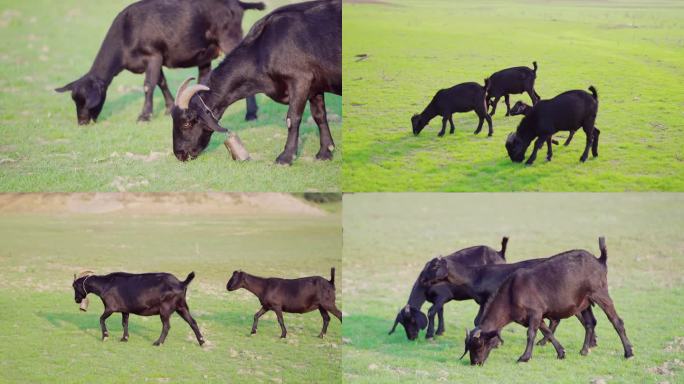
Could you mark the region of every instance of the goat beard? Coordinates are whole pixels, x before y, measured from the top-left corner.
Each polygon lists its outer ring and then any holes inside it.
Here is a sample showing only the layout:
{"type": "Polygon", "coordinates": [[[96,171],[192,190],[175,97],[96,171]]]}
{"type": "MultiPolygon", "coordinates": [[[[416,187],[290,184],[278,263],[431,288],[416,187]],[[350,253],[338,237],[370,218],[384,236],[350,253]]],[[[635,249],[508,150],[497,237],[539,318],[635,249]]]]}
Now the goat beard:
{"type": "Polygon", "coordinates": [[[81,311],[86,312],[89,304],[89,302],[88,298],[83,298],[81,302],[79,308],[81,311]]]}

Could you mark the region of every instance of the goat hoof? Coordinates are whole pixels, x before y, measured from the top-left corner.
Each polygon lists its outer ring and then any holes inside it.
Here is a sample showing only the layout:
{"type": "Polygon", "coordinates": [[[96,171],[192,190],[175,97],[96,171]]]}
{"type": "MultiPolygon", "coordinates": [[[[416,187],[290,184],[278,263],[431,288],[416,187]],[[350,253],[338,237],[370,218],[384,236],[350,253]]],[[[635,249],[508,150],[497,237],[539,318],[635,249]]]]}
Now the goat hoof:
{"type": "Polygon", "coordinates": [[[333,153],[327,150],[323,151],[319,151],[316,155],[316,159],[319,160],[327,161],[328,160],[332,160],[333,156],[333,153]]]}
{"type": "Polygon", "coordinates": [[[123,337],[119,340],[122,342],[126,342],[128,341],[128,337],[123,337]]]}
{"type": "Polygon", "coordinates": [[[257,115],[255,114],[246,114],[245,117],[245,121],[250,121],[257,120],[257,115]]]}
{"type": "Polygon", "coordinates": [[[439,132],[437,136],[440,137],[442,137],[446,134],[443,132],[439,132]]]}
{"type": "Polygon", "coordinates": [[[292,164],[293,160],[293,155],[285,154],[287,153],[282,153],[282,154],[278,156],[275,162],[280,165],[286,165],[288,166],[292,164]]]}
{"type": "Polygon", "coordinates": [[[286,335],[281,335],[280,337],[281,339],[285,339],[286,337],[286,335]]]}
{"type": "Polygon", "coordinates": [[[592,351],[589,349],[583,349],[580,351],[580,355],[585,356],[586,356],[592,351]]]}
{"type": "Polygon", "coordinates": [[[557,359],[561,360],[565,358],[565,353],[563,350],[561,353],[557,355],[557,359]]]}
{"type": "Polygon", "coordinates": [[[152,344],[155,346],[161,346],[162,344],[161,342],[157,341],[156,341],[152,344]]]}
{"type": "Polygon", "coordinates": [[[626,352],[624,356],[625,356],[626,359],[632,358],[634,355],[632,351],[631,350],[627,352],[626,352]]]}
{"type": "Polygon", "coordinates": [[[542,346],[546,345],[546,339],[543,339],[539,341],[535,344],[538,346],[542,346]]]}
{"type": "Polygon", "coordinates": [[[150,116],[148,115],[140,115],[137,120],[137,122],[149,122],[150,120],[150,116]]]}
{"type": "Polygon", "coordinates": [[[106,335],[102,337],[102,341],[105,342],[103,341],[107,341],[108,337],[108,335],[106,335]]]}
{"type": "Polygon", "coordinates": [[[524,363],[528,362],[530,358],[528,357],[521,357],[516,361],[519,363],[524,363]]]}
{"type": "Polygon", "coordinates": [[[170,115],[172,111],[172,106],[167,106],[164,113],[166,115],[170,115]]]}
{"type": "Polygon", "coordinates": [[[325,335],[321,333],[321,334],[318,335],[319,338],[323,339],[325,335]]]}
{"type": "Polygon", "coordinates": [[[438,336],[442,336],[444,333],[443,329],[442,331],[437,331],[436,334],[438,336]]]}
{"type": "Polygon", "coordinates": [[[205,342],[204,339],[199,339],[201,340],[198,340],[199,345],[202,346],[206,343],[205,342]]]}

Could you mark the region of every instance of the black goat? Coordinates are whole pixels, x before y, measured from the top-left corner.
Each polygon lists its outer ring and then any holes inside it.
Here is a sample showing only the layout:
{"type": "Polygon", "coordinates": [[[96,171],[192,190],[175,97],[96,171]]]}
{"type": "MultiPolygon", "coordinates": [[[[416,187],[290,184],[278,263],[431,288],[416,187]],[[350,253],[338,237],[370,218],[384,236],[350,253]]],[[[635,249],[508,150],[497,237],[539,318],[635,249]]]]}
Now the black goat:
{"type": "MultiPolygon", "coordinates": [[[[510,114],[512,116],[518,115],[522,115],[526,116],[532,111],[532,106],[528,105],[521,101],[517,101],[511,109],[510,114]]],[[[572,139],[577,129],[569,131],[569,135],[564,144],[564,146],[568,146],[572,139]]],[[[552,140],[552,144],[558,145],[558,142],[556,140],[552,140]]]]}
{"type": "Polygon", "coordinates": [[[342,312],[335,306],[335,268],[331,268],[331,277],[329,281],[319,276],[306,277],[297,279],[265,278],[252,275],[242,271],[234,271],[226,286],[228,292],[243,288],[257,296],[262,306],[254,316],[251,334],[255,334],[257,330],[258,319],[265,313],[271,310],[275,311],[281,330],[281,338],[285,338],[287,334],[282,313],[306,313],[318,309],[323,319],[323,326],[319,335],[322,339],[326,333],[330,319],[329,311],[342,322],[342,312]]]}
{"type": "Polygon", "coordinates": [[[442,117],[442,129],[438,134],[441,138],[445,133],[447,120],[450,124],[450,134],[454,134],[455,128],[452,118],[453,113],[460,113],[472,111],[476,112],[479,118],[478,126],[474,133],[475,135],[479,133],[485,120],[487,121],[489,131],[488,136],[492,136],[493,132],[491,117],[487,114],[487,109],[485,96],[489,85],[486,79],[484,87],[474,82],[461,83],[450,88],[439,90],[434,96],[426,108],[419,114],[413,115],[411,119],[413,135],[418,135],[423,129],[434,117],[438,115],[442,117]]]}
{"type": "MultiPolygon", "coordinates": [[[[173,123],[173,152],[180,161],[196,158],[207,146],[214,131],[228,132],[217,123],[227,107],[239,99],[258,93],[264,93],[276,102],[289,105],[286,122],[288,135],[284,151],[275,159],[278,164],[291,164],[298,150],[299,128],[303,112],[308,100],[312,116],[318,126],[320,135],[320,149],[315,158],[329,161],[333,157],[334,144],[327,121],[324,92],[342,95],[341,54],[341,0],[329,1],[314,1],[288,5],[277,9],[257,22],[244,39],[209,76],[208,85],[194,85],[186,88],[186,82],[179,89],[176,104],[172,111],[173,123]],[[207,91],[202,97],[192,97],[201,91],[207,91]]],[[[237,140],[232,143],[229,136],[229,144],[233,157],[243,160],[248,158],[247,152],[237,140]]]]}
{"type": "MultiPolygon", "coordinates": [[[[390,336],[395,330],[398,323],[403,325],[408,340],[415,340],[418,336],[420,330],[427,328],[426,338],[431,338],[435,335],[434,326],[435,313],[438,315],[439,322],[436,334],[441,335],[444,331],[443,306],[448,302],[454,300],[466,300],[470,298],[463,288],[447,283],[441,283],[430,285],[425,284],[426,276],[434,267],[438,259],[434,258],[427,263],[414,283],[406,306],[399,311],[392,328],[389,332],[390,336]],[[428,311],[428,318],[420,311],[426,300],[433,304],[428,311]]],[[[463,267],[505,263],[505,255],[508,238],[504,237],[502,241],[502,249],[498,251],[483,245],[471,247],[457,251],[448,256],[442,258],[463,267]]]]}
{"type": "MultiPolygon", "coordinates": [[[[626,335],[623,322],[619,317],[608,292],[607,275],[607,253],[604,237],[598,239],[602,256],[598,259],[589,252],[582,250],[568,251],[552,257],[544,262],[532,267],[518,270],[501,286],[495,295],[486,303],[480,323],[471,333],[466,330],[466,351],[470,352],[471,365],[480,365],[485,362],[503,327],[512,322],[528,327],[527,346],[524,353],[517,361],[526,363],[531,357],[535,336],[539,328],[555,347],[559,359],[564,358],[566,352],[543,321],[543,318],[558,320],[587,311],[592,303],[596,304],[604,311],[616,330],[623,344],[625,359],[633,356],[632,347],[626,335]]],[[[591,334],[586,332],[582,353],[584,355],[590,342],[591,334]]]]}
{"type": "Polygon", "coordinates": [[[536,158],[537,152],[546,141],[548,150],[547,155],[547,160],[551,161],[552,153],[552,136],[559,131],[572,131],[582,127],[587,137],[585,149],[580,159],[581,163],[587,160],[590,147],[594,157],[598,157],[598,145],[600,132],[594,125],[598,109],[598,96],[595,87],[589,86],[590,93],[580,90],[574,90],[565,92],[551,99],[539,101],[523,118],[517,128],[516,132],[509,134],[505,145],[510,159],[515,162],[522,162],[525,157],[525,153],[528,147],[536,137],[536,141],[532,153],[525,164],[531,165],[536,158]]]}
{"type": "Polygon", "coordinates": [[[491,116],[495,115],[496,107],[501,97],[503,96],[507,109],[506,117],[510,115],[511,109],[509,102],[509,95],[527,92],[534,105],[541,99],[534,88],[534,83],[536,79],[537,62],[533,61],[533,69],[524,66],[508,68],[494,73],[489,78],[490,85],[486,97],[488,105],[492,107],[491,116]]]}
{"type": "Polygon", "coordinates": [[[162,322],[162,331],[158,340],[153,343],[157,346],[163,344],[170,328],[169,319],[174,312],[178,313],[191,327],[201,347],[205,342],[195,320],[191,315],[185,298],[188,284],[195,278],[194,272],[189,273],[185,281],[180,281],[173,275],[166,273],[154,273],[134,274],[119,272],[101,276],[89,273],[74,275],[73,287],[75,294],[75,302],[81,304],[80,309],[86,312],[88,304],[87,295],[91,293],[100,297],[104,305],[104,311],[100,318],[103,342],[109,335],[105,322],[110,315],[115,312],[122,312],[123,336],[121,341],[127,341],[129,336],[128,331],[128,319],[130,313],[143,316],[159,315],[162,322]]]}
{"type": "MultiPolygon", "coordinates": [[[[480,307],[474,321],[475,327],[480,324],[485,304],[497,291],[502,284],[517,270],[533,267],[548,260],[547,258],[532,259],[510,264],[486,264],[467,267],[444,258],[439,258],[423,275],[423,285],[428,286],[435,284],[441,285],[446,281],[452,290],[460,292],[461,296],[474,300],[480,307]]],[[[586,312],[581,315],[577,313],[577,317],[584,326],[587,333],[591,335],[589,348],[596,346],[596,339],[593,332],[596,322],[592,311],[589,307],[586,312]]],[[[558,320],[551,320],[549,325],[553,333],[558,325],[558,320]]],[[[548,339],[545,337],[537,344],[544,345],[548,339]]]]}
{"type": "MultiPolygon", "coordinates": [[[[211,61],[219,56],[220,51],[228,53],[242,40],[242,27],[243,11],[250,9],[264,9],[264,3],[249,3],[233,0],[143,0],[130,5],[120,12],[114,20],[89,71],[82,77],[56,90],[60,92],[71,91],[71,96],[76,105],[78,123],[82,125],[97,120],[105,101],[107,89],[115,76],[125,69],[134,73],[145,73],[144,91],[145,95],[144,107],[137,121],[148,121],[153,111],[153,94],[158,85],[164,97],[168,114],[171,110],[174,101],[161,67],[176,68],[198,67],[200,80],[205,78],[211,69],[211,61]]],[[[252,93],[247,101],[247,120],[256,119],[257,106],[252,93]]]]}

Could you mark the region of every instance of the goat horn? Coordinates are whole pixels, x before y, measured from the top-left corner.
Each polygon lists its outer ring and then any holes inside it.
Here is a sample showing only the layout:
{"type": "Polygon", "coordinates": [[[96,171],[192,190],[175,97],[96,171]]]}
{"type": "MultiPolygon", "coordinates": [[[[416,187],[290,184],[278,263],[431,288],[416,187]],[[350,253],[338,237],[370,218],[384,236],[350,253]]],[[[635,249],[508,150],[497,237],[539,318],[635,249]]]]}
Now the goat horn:
{"type": "Polygon", "coordinates": [[[181,109],[188,109],[189,105],[191,99],[194,94],[201,91],[208,91],[211,89],[205,85],[197,84],[196,85],[192,85],[183,90],[178,97],[176,101],[176,105],[181,109]]]}
{"type": "Polygon", "coordinates": [[[178,88],[175,100],[176,101],[175,104],[178,105],[178,100],[180,96],[187,87],[190,82],[196,79],[194,78],[196,77],[188,77],[188,78],[184,80],[178,88]]]}

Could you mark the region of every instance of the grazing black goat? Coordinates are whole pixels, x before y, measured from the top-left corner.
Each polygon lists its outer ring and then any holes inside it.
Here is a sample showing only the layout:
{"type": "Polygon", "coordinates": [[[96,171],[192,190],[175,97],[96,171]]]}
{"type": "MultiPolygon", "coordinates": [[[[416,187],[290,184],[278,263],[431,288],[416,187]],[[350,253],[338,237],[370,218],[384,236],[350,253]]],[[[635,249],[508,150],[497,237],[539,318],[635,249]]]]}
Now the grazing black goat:
{"type": "MultiPolygon", "coordinates": [[[[510,264],[488,264],[466,267],[445,258],[438,258],[423,275],[423,285],[428,286],[435,284],[441,285],[446,281],[452,290],[460,292],[462,296],[475,301],[480,307],[473,324],[479,326],[485,304],[497,291],[502,284],[517,270],[533,267],[548,260],[547,258],[532,259],[510,264]]],[[[596,339],[593,332],[596,322],[592,311],[589,307],[583,315],[577,314],[578,318],[585,328],[586,332],[591,336],[589,348],[596,346],[596,339]]],[[[549,325],[553,332],[558,325],[558,320],[551,320],[549,325]]],[[[537,344],[544,345],[548,339],[545,337],[537,344]]],[[[587,349],[584,354],[588,353],[587,349]]]]}
{"type": "MultiPolygon", "coordinates": [[[[539,328],[555,347],[559,359],[564,358],[566,352],[543,321],[544,318],[560,320],[588,310],[593,302],[604,311],[616,330],[623,344],[625,359],[633,356],[632,347],[627,337],[623,322],[619,317],[608,292],[607,273],[607,252],[604,238],[600,237],[599,242],[601,253],[600,259],[585,250],[573,250],[559,254],[538,265],[516,271],[501,286],[495,295],[486,303],[479,325],[469,333],[466,329],[466,351],[470,351],[471,365],[480,365],[484,363],[500,335],[501,328],[514,321],[528,328],[527,335],[528,339],[525,351],[518,361],[525,362],[531,358],[535,336],[539,328]]],[[[591,334],[586,332],[581,354],[585,354],[590,342],[591,334]]]]}
{"type": "Polygon", "coordinates": [[[169,319],[174,312],[178,313],[191,327],[201,347],[205,342],[195,320],[191,315],[185,298],[188,284],[195,278],[194,272],[189,273],[185,281],[180,281],[173,275],[166,273],[154,273],[134,274],[119,272],[101,276],[88,272],[74,275],[73,287],[75,292],[75,302],[81,304],[80,309],[86,312],[88,304],[87,295],[92,293],[100,297],[104,305],[104,311],[100,318],[103,342],[109,335],[105,322],[110,315],[115,312],[122,312],[123,336],[121,341],[127,341],[129,336],[128,329],[128,318],[131,313],[143,316],[159,315],[162,322],[162,331],[158,340],[153,343],[157,346],[162,345],[166,338],[170,328],[169,319]]]}
{"type": "MultiPolygon", "coordinates": [[[[137,121],[148,121],[153,111],[153,93],[157,86],[162,90],[168,114],[174,102],[161,66],[179,68],[198,67],[200,80],[205,78],[211,69],[211,61],[219,56],[219,52],[229,53],[242,39],[242,27],[243,11],[250,9],[264,9],[264,3],[249,3],[233,0],[143,0],[130,5],[120,12],[114,20],[89,71],[82,77],[56,90],[62,92],[71,91],[71,96],[76,106],[78,123],[82,125],[97,120],[105,101],[107,89],[115,76],[125,69],[134,73],[145,73],[144,91],[146,100],[137,121]]],[[[252,93],[247,101],[247,120],[256,119],[257,106],[252,93]]]]}
{"type": "Polygon", "coordinates": [[[507,108],[506,116],[510,115],[511,109],[509,99],[509,94],[519,94],[525,92],[529,95],[534,105],[541,99],[534,88],[534,83],[536,79],[537,62],[533,61],[533,69],[524,66],[508,68],[494,73],[489,78],[489,86],[486,98],[488,104],[492,109],[490,116],[495,115],[496,107],[501,97],[503,97],[507,108]]]}
{"type": "Polygon", "coordinates": [[[552,157],[552,136],[559,131],[572,131],[582,127],[587,137],[585,149],[580,159],[581,163],[587,160],[590,147],[594,157],[598,157],[598,145],[600,132],[594,125],[598,109],[598,96],[595,87],[589,86],[590,93],[580,90],[574,90],[565,92],[551,99],[539,101],[523,118],[517,128],[516,132],[509,134],[505,145],[510,159],[515,162],[523,162],[526,150],[536,137],[536,141],[533,150],[526,163],[530,165],[535,161],[538,150],[547,142],[547,160],[550,161],[552,157]]]}
{"type": "Polygon", "coordinates": [[[453,113],[460,113],[472,111],[476,112],[479,118],[478,126],[474,133],[477,134],[480,132],[484,122],[486,119],[489,130],[488,136],[492,136],[493,132],[491,117],[487,114],[487,109],[485,96],[489,85],[486,79],[484,87],[474,82],[461,83],[450,88],[439,90],[434,96],[426,108],[419,114],[413,115],[411,119],[413,135],[418,135],[423,129],[434,117],[438,115],[442,117],[442,129],[438,134],[441,138],[445,133],[447,120],[450,125],[450,134],[454,134],[455,128],[452,118],[453,113]]]}
{"type": "MultiPolygon", "coordinates": [[[[237,47],[210,74],[207,85],[196,84],[187,88],[187,81],[179,89],[176,104],[172,111],[173,125],[173,152],[180,161],[196,158],[207,146],[214,131],[228,132],[217,123],[227,107],[238,100],[257,93],[264,93],[276,102],[289,105],[286,121],[288,135],[284,150],[275,161],[280,164],[291,164],[298,150],[299,128],[305,106],[309,103],[312,116],[318,126],[320,135],[320,149],[315,158],[321,160],[331,160],[333,155],[334,144],[328,125],[324,97],[325,92],[342,95],[341,54],[341,1],[313,1],[288,5],[277,9],[257,22],[237,47]],[[207,92],[200,97],[196,93],[201,91],[207,92]]],[[[235,152],[247,153],[239,142],[230,147],[234,158],[235,152]]],[[[247,156],[237,157],[243,161],[247,156]]]]}
{"type": "MultiPolygon", "coordinates": [[[[446,283],[440,283],[429,285],[425,284],[427,275],[434,267],[438,258],[434,258],[427,263],[414,283],[406,306],[399,311],[392,328],[389,332],[390,336],[395,330],[398,323],[403,325],[408,340],[415,340],[418,336],[420,330],[427,328],[426,338],[431,338],[435,335],[434,324],[435,313],[438,315],[439,322],[436,334],[441,335],[444,331],[443,306],[448,302],[454,300],[464,300],[471,299],[463,288],[446,283]],[[433,304],[428,311],[428,318],[420,311],[426,300],[433,304]]],[[[455,252],[442,258],[460,266],[465,267],[505,263],[505,255],[508,238],[503,237],[501,250],[497,251],[487,246],[482,245],[466,248],[455,252]]]]}
{"type": "Polygon", "coordinates": [[[335,305],[335,268],[331,268],[331,277],[329,281],[319,276],[314,276],[295,279],[269,278],[264,278],[252,275],[242,271],[234,271],[226,286],[228,292],[243,288],[257,296],[262,306],[254,316],[251,334],[255,334],[257,330],[258,319],[265,313],[271,310],[275,312],[281,329],[281,338],[285,338],[287,334],[282,312],[293,313],[306,313],[318,309],[323,319],[323,326],[319,335],[322,339],[326,333],[330,319],[329,311],[342,322],[342,313],[335,305]]]}
{"type": "MultiPolygon", "coordinates": [[[[522,115],[527,116],[532,110],[532,106],[528,105],[521,101],[517,101],[511,109],[510,114],[512,116],[518,115],[522,115]]],[[[564,146],[568,146],[570,143],[577,129],[569,131],[569,135],[564,144],[564,146]]],[[[553,144],[558,145],[558,142],[555,140],[551,140],[553,144]]]]}

